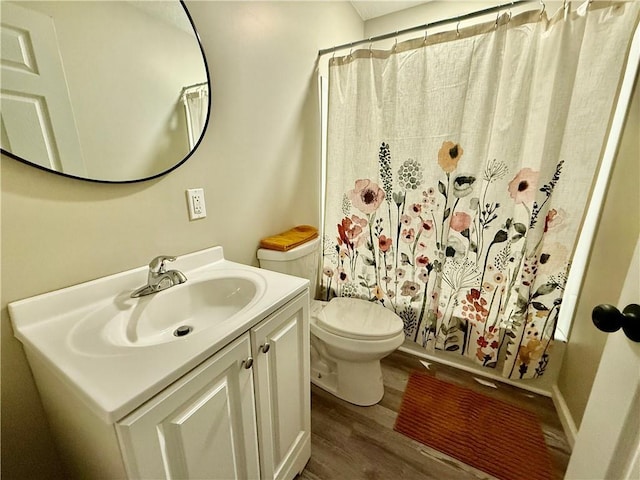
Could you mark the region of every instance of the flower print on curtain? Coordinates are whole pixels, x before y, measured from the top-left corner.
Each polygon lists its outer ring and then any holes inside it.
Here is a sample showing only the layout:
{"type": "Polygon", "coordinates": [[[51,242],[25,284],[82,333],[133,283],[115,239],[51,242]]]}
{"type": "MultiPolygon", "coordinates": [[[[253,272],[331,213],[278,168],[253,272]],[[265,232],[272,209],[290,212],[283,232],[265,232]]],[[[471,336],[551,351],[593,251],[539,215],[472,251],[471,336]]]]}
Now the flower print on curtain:
{"type": "Polygon", "coordinates": [[[324,224],[323,297],[343,296],[364,298],[388,307],[402,317],[406,338],[426,348],[459,354],[487,367],[500,368],[505,376],[525,379],[542,375],[547,367],[572,253],[606,133],[606,121],[610,116],[628,43],[640,10],[637,5],[625,4],[548,20],[537,11],[520,15],[496,29],[494,22],[461,32],[441,34],[419,42],[399,44],[393,52],[359,52],[330,61],[326,215],[324,224]]]}
{"type": "MultiPolygon", "coordinates": [[[[568,251],[544,253],[542,239],[549,226],[549,221],[543,222],[544,230],[533,248],[527,249],[527,231],[534,229],[561,175],[562,162],[558,163],[555,174],[544,187],[537,189],[538,172],[525,167],[507,183],[507,165],[495,160],[489,161],[482,178],[482,188],[475,189],[476,176],[455,171],[464,151],[460,145],[446,140],[435,156],[443,174],[436,187],[419,190],[422,180],[422,167],[413,159],[402,162],[395,176],[392,171],[390,146],[382,142],[379,154],[381,180],[391,195],[369,179],[359,179],[345,195],[343,217],[337,226],[335,268],[324,266],[325,290],[327,295],[359,296],[389,306],[403,319],[407,337],[425,346],[432,342],[436,348],[471,356],[484,365],[495,366],[502,346],[510,356],[517,354],[520,366],[536,363],[540,375],[546,365],[547,354],[568,266],[568,251]],[[527,223],[520,223],[511,216],[517,204],[526,211],[527,223]],[[554,268],[540,276],[538,266],[541,262],[550,266],[552,256],[554,268]],[[333,291],[329,285],[336,274],[343,279],[333,291]],[[527,332],[516,346],[517,332],[523,325],[527,332]],[[531,288],[536,282],[541,285],[531,292],[531,288]],[[537,191],[541,198],[535,201],[537,191]]],[[[546,218],[557,219],[557,210],[550,210],[546,218]]]]}

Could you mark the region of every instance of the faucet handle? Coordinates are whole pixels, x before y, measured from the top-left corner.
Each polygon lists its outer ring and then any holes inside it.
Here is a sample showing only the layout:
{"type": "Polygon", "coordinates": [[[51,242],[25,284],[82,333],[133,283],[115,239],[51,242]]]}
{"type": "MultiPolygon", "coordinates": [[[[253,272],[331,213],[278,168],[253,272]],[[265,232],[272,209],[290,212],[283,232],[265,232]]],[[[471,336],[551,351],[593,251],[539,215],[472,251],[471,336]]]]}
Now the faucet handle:
{"type": "Polygon", "coordinates": [[[166,273],[165,264],[166,261],[172,262],[176,260],[175,256],[160,255],[154,258],[149,264],[150,272],[157,273],[166,273]]]}

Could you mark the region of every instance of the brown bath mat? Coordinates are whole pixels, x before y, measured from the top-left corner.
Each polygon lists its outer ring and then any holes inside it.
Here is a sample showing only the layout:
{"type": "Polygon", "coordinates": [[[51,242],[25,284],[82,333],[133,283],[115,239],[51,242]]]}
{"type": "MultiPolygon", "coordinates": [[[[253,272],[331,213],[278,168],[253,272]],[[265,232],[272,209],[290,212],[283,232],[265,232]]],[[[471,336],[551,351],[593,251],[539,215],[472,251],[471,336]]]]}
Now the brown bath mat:
{"type": "Polygon", "coordinates": [[[432,376],[413,371],[406,388],[394,430],[500,479],[509,480],[548,480],[552,478],[551,462],[538,419],[533,413],[462,387],[439,380],[432,376]]]}

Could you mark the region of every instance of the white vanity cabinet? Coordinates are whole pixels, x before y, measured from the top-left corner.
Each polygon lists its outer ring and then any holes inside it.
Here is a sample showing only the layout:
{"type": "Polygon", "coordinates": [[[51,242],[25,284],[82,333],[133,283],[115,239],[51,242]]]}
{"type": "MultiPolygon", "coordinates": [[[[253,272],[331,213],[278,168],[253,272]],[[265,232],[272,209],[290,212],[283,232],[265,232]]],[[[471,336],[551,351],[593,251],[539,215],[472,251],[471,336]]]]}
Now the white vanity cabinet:
{"type": "Polygon", "coordinates": [[[258,479],[291,479],[303,469],[310,456],[310,421],[308,292],[297,297],[120,421],[115,425],[128,478],[258,479]]]}
{"type": "Polygon", "coordinates": [[[61,458],[70,479],[120,479],[292,480],[310,458],[309,304],[308,280],[225,260],[222,247],[218,246],[177,257],[172,266],[183,273],[188,281],[148,296],[130,296],[148,278],[149,268],[144,266],[8,304],[15,336],[22,342],[61,458]],[[193,328],[187,335],[176,335],[185,326],[193,328]]]}

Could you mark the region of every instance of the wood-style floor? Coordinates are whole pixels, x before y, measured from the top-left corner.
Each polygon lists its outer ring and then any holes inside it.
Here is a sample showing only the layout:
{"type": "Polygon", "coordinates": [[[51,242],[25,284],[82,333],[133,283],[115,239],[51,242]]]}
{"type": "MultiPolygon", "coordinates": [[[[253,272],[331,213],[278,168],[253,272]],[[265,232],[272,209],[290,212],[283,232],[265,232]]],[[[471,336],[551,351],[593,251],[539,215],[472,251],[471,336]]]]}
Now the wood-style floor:
{"type": "MultiPolygon", "coordinates": [[[[414,370],[425,370],[418,357],[397,351],[382,360],[385,395],[378,404],[370,407],[359,407],[343,401],[313,385],[311,414],[312,430],[312,452],[310,461],[296,480],[411,480],[416,479],[451,480],[464,480],[493,479],[489,475],[413,440],[393,430],[403,393],[410,373],[414,370]]],[[[440,364],[431,363],[430,370],[439,379],[464,386],[499,399],[533,411],[538,415],[552,460],[554,480],[562,480],[570,455],[570,449],[551,399],[497,382],[493,382],[498,388],[483,385],[474,380],[474,374],[440,364]]]]}

